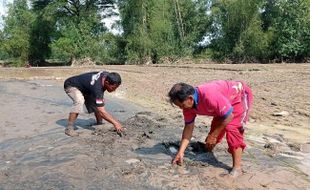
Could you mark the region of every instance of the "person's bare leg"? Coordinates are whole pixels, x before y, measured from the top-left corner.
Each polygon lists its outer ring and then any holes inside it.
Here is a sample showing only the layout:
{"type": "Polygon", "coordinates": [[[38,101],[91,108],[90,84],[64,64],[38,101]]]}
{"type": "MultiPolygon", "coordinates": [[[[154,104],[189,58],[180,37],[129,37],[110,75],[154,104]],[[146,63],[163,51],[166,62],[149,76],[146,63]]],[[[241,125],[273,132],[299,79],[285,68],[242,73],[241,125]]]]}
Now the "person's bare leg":
{"type": "Polygon", "coordinates": [[[69,115],[67,127],[66,126],[65,133],[66,135],[74,137],[74,136],[78,136],[78,134],[74,129],[74,123],[76,120],[78,116],[78,113],[70,113],[69,115]]]}
{"type": "Polygon", "coordinates": [[[233,168],[240,169],[241,167],[242,152],[242,148],[236,148],[238,149],[234,149],[232,152],[233,162],[233,168]]]}
{"type": "Polygon", "coordinates": [[[240,175],[241,174],[242,174],[241,164],[242,156],[242,148],[237,148],[232,151],[233,167],[232,171],[229,173],[234,177],[236,177],[240,175]]]}
{"type": "Polygon", "coordinates": [[[101,125],[102,123],[102,118],[99,113],[100,112],[96,112],[93,114],[95,114],[97,125],[101,125]]]}

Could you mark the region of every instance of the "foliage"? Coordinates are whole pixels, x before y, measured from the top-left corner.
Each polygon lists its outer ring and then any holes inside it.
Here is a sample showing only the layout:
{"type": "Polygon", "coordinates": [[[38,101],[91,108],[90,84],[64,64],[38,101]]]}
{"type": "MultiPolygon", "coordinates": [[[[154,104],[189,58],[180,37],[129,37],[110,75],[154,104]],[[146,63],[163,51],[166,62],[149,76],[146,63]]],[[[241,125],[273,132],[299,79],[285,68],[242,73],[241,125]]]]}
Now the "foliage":
{"type": "Polygon", "coordinates": [[[8,7],[8,15],[4,19],[3,28],[0,32],[0,59],[13,60],[17,66],[29,62],[36,65],[46,65],[46,60],[61,60],[67,63],[71,60],[76,59],[90,58],[100,64],[159,63],[184,57],[211,59],[240,63],[247,62],[266,62],[281,61],[300,62],[310,60],[310,0],[158,0],[29,0],[30,8],[27,4],[27,0],[15,0],[8,7]],[[116,15],[120,16],[119,26],[121,34],[111,34],[102,23],[102,18],[108,18],[116,15]]]}
{"type": "Polygon", "coordinates": [[[157,62],[161,57],[180,56],[190,55],[193,50],[195,45],[202,39],[206,31],[206,27],[209,23],[206,13],[206,1],[197,0],[199,1],[173,0],[174,1],[166,0],[148,1],[140,0],[131,0],[127,1],[120,1],[119,5],[121,12],[122,24],[124,31],[124,36],[128,42],[126,48],[127,56],[129,61],[138,62],[135,60],[141,60],[143,61],[151,59],[153,63],[157,62]]]}
{"type": "Polygon", "coordinates": [[[238,61],[251,59],[252,55],[256,56],[256,53],[261,54],[265,49],[266,43],[266,38],[263,33],[260,26],[260,21],[258,18],[258,10],[261,2],[256,0],[235,0],[231,1],[227,0],[220,0],[213,4],[212,10],[213,20],[213,27],[211,30],[212,42],[210,47],[215,51],[214,58],[223,59],[230,59],[234,61],[238,61]],[[262,43],[260,44],[254,44],[256,43],[262,43]]]}
{"type": "MultiPolygon", "coordinates": [[[[100,7],[104,8],[104,1],[93,1],[90,0],[86,1],[50,1],[46,6],[40,5],[41,1],[35,1],[36,7],[45,9],[44,12],[48,12],[56,21],[49,22],[54,24],[54,36],[50,36],[50,42],[48,47],[52,50],[51,58],[67,60],[74,59],[78,59],[86,57],[90,57],[99,62],[102,58],[102,37],[105,31],[104,27],[101,23],[101,18],[98,11],[100,7]]],[[[111,3],[111,1],[105,1],[105,3],[111,3]]]]}
{"type": "Polygon", "coordinates": [[[44,1],[32,1],[32,10],[33,12],[36,16],[35,20],[31,29],[31,35],[29,40],[30,42],[30,50],[29,61],[30,63],[35,65],[39,65],[51,56],[51,50],[49,44],[51,43],[51,39],[54,37],[55,31],[54,24],[55,26],[56,19],[50,14],[49,9],[45,9],[51,2],[50,0],[46,0],[44,1]]]}
{"type": "Polygon", "coordinates": [[[235,62],[261,61],[266,62],[270,60],[281,58],[282,60],[300,61],[309,57],[309,15],[310,5],[309,0],[282,0],[278,1],[270,0],[263,1],[249,0],[234,0],[230,1],[226,0],[219,0],[214,3],[212,7],[213,28],[211,30],[212,41],[209,47],[214,51],[213,57],[220,60],[229,59],[235,62]]]}
{"type": "Polygon", "coordinates": [[[277,2],[276,6],[278,14],[275,20],[275,24],[276,36],[274,40],[274,44],[276,51],[276,56],[282,59],[290,59],[294,61],[303,59],[309,56],[310,48],[309,50],[310,36],[310,0],[282,0],[277,2]]]}
{"type": "Polygon", "coordinates": [[[30,51],[30,46],[29,39],[31,35],[31,28],[35,17],[28,7],[26,0],[17,0],[10,4],[8,11],[8,16],[4,18],[5,24],[2,34],[1,44],[1,48],[4,52],[1,54],[7,56],[15,62],[17,66],[23,65],[27,62],[30,51]]]}

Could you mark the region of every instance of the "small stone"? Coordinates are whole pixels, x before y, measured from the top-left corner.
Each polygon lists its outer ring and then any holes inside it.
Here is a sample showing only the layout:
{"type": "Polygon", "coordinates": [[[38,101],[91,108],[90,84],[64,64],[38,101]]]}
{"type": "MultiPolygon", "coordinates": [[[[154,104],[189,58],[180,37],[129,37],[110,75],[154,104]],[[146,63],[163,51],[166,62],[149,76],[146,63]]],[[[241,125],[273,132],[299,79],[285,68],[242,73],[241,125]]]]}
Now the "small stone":
{"type": "Polygon", "coordinates": [[[301,145],[301,151],[304,153],[310,153],[310,144],[309,143],[301,145]]]}
{"type": "Polygon", "coordinates": [[[272,107],[273,106],[277,106],[278,105],[274,102],[271,102],[272,107]]]}
{"type": "Polygon", "coordinates": [[[169,146],[169,151],[174,154],[176,154],[178,151],[175,147],[171,146],[170,148],[169,146]]]}
{"type": "Polygon", "coordinates": [[[285,111],[283,111],[281,112],[271,114],[274,116],[288,116],[289,114],[289,112],[285,111]]]}
{"type": "Polygon", "coordinates": [[[296,152],[302,151],[301,150],[301,145],[296,143],[291,143],[293,144],[289,144],[287,145],[291,148],[290,149],[296,152]]]}
{"type": "Polygon", "coordinates": [[[265,150],[266,149],[276,150],[277,148],[277,146],[273,143],[266,143],[264,146],[265,150]]]}
{"type": "Polygon", "coordinates": [[[138,159],[133,159],[135,158],[126,160],[126,163],[131,164],[133,164],[139,162],[141,161],[138,159]]]}

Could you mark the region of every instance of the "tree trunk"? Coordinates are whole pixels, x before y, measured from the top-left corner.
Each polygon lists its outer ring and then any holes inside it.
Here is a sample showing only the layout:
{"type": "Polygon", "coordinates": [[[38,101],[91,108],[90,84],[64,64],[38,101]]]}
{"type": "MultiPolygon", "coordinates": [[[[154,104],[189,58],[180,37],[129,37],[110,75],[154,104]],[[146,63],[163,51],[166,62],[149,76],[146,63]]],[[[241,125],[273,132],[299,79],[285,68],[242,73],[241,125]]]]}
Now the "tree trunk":
{"type": "Polygon", "coordinates": [[[181,15],[180,7],[179,6],[179,2],[178,0],[174,0],[175,10],[175,14],[178,27],[179,35],[182,42],[184,39],[184,30],[183,23],[181,15]]]}

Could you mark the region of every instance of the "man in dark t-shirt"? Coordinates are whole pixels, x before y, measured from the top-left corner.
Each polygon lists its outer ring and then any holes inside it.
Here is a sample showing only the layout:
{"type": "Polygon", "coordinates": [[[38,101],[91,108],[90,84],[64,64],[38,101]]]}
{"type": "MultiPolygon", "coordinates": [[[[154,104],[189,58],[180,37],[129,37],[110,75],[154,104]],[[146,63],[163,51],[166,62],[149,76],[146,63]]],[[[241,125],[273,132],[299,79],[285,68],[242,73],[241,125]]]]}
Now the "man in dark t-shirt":
{"type": "Polygon", "coordinates": [[[104,91],[113,92],[118,88],[121,83],[121,78],[118,73],[102,71],[100,72],[91,72],[68,78],[64,83],[64,89],[68,96],[72,99],[73,103],[72,109],[69,115],[68,124],[64,133],[70,136],[78,136],[78,133],[74,129],[74,123],[77,118],[79,113],[83,112],[84,103],[89,113],[94,113],[96,117],[97,124],[101,124],[103,119],[113,124],[118,133],[123,131],[121,124],[111,115],[105,110],[104,105],[104,91]]]}

